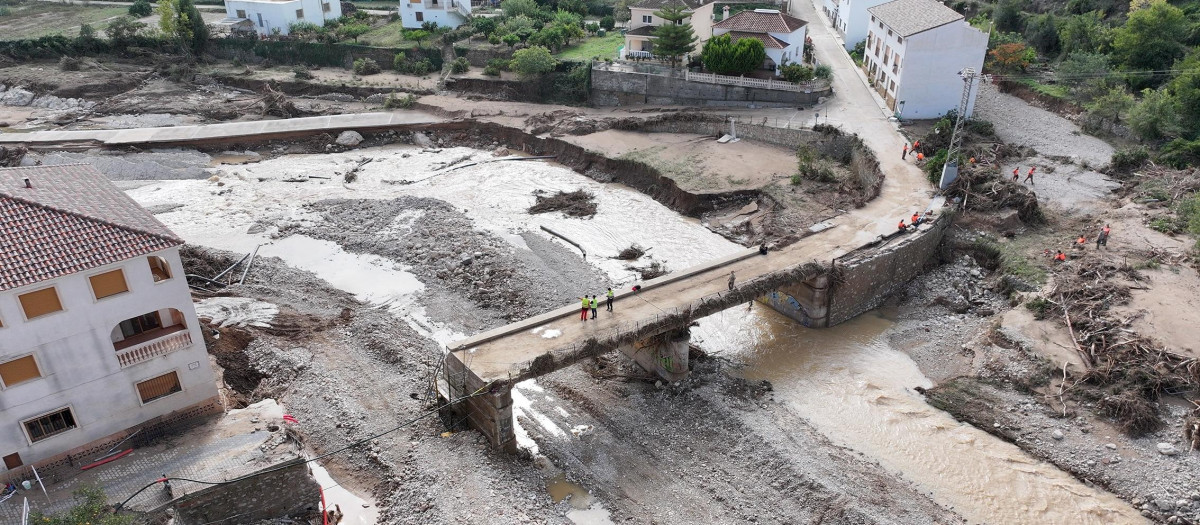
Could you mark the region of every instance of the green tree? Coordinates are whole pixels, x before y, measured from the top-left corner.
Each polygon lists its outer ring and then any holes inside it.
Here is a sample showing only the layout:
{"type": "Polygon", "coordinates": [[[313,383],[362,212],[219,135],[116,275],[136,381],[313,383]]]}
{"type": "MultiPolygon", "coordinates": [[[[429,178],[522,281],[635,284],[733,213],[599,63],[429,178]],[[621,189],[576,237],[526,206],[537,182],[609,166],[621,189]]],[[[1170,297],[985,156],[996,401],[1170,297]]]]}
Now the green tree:
{"type": "MultiPolygon", "coordinates": [[[[1130,128],[1144,140],[1156,141],[1179,135],[1179,105],[1170,92],[1164,89],[1157,90],[1145,89],[1142,93],[1142,99],[1129,110],[1128,121],[1130,128]]],[[[1153,8],[1148,8],[1137,11],[1143,12],[1153,8]]]]}
{"type": "Polygon", "coordinates": [[[1123,85],[1110,88],[1107,92],[1084,106],[1089,113],[1105,120],[1115,123],[1120,123],[1122,119],[1134,105],[1136,101],[1123,85]]]}
{"type": "Polygon", "coordinates": [[[541,17],[541,8],[535,0],[504,0],[500,6],[506,19],[521,16],[525,16],[533,19],[541,17]]]}
{"type": "Polygon", "coordinates": [[[766,58],[765,48],[760,40],[749,38],[743,38],[734,43],[727,33],[708,39],[703,49],[701,55],[705,67],[716,73],[726,75],[742,75],[761,67],[766,58]]]}
{"type": "Polygon", "coordinates": [[[1109,57],[1101,53],[1077,52],[1065,57],[1055,69],[1056,76],[1059,82],[1069,87],[1074,95],[1080,99],[1089,100],[1101,93],[1107,88],[1110,71],[1109,57]]]}
{"type": "Polygon", "coordinates": [[[580,16],[581,17],[587,14],[588,10],[587,3],[583,0],[559,0],[557,6],[558,10],[570,12],[580,16]]]}
{"type": "Polygon", "coordinates": [[[1175,60],[1183,56],[1186,47],[1182,42],[1188,34],[1189,23],[1182,10],[1169,4],[1164,0],[1153,0],[1150,6],[1130,13],[1123,27],[1114,30],[1113,47],[1114,54],[1121,63],[1134,70],[1161,70],[1169,68],[1175,60]]]}
{"type": "Polygon", "coordinates": [[[786,81],[796,83],[805,82],[813,79],[815,74],[813,69],[798,63],[790,63],[780,68],[781,75],[786,81]]]}
{"type": "Polygon", "coordinates": [[[369,25],[362,23],[352,23],[343,25],[337,28],[337,33],[340,39],[353,39],[357,43],[359,37],[365,34],[372,29],[369,25]]]}
{"type": "Polygon", "coordinates": [[[485,36],[490,35],[496,30],[497,26],[495,19],[491,17],[476,17],[471,20],[471,25],[475,33],[485,35],[485,36]]]}
{"type": "Polygon", "coordinates": [[[527,79],[536,77],[553,71],[557,63],[547,48],[540,46],[532,46],[532,47],[516,51],[510,64],[510,68],[520,76],[527,79]]]}
{"type": "Polygon", "coordinates": [[[506,19],[502,26],[506,34],[516,35],[520,41],[524,41],[530,37],[535,31],[532,19],[524,15],[520,15],[506,19]]]}
{"type": "Polygon", "coordinates": [[[607,31],[612,31],[615,26],[615,18],[610,15],[604,17],[600,20],[599,24],[601,28],[607,31]]]}
{"type": "Polygon", "coordinates": [[[697,38],[691,25],[683,22],[691,17],[685,10],[685,6],[681,3],[676,2],[666,6],[653,14],[665,20],[664,24],[654,29],[653,33],[656,38],[654,45],[655,54],[666,57],[673,67],[679,63],[680,58],[694,51],[697,38]]]}
{"type": "Polygon", "coordinates": [[[140,18],[150,16],[153,12],[153,8],[148,0],[137,0],[128,8],[128,15],[140,18]]]}
{"type": "Polygon", "coordinates": [[[527,39],[531,46],[540,46],[557,52],[565,43],[565,37],[561,28],[557,26],[545,26],[527,39]]]}
{"type": "Polygon", "coordinates": [[[520,42],[520,38],[515,34],[507,34],[501,38],[502,42],[509,47],[512,48],[518,43],[520,42]]]}
{"type": "Polygon", "coordinates": [[[403,35],[405,39],[417,42],[419,48],[422,42],[422,41],[430,36],[429,32],[424,30],[418,29],[410,30],[403,31],[403,35]]]}
{"type": "Polygon", "coordinates": [[[1091,11],[1086,13],[1065,18],[1061,23],[1059,29],[1059,39],[1062,53],[1067,54],[1078,52],[1103,52],[1107,49],[1111,41],[1111,31],[1103,21],[1103,15],[1098,11],[1091,11]]]}
{"type": "Polygon", "coordinates": [[[993,8],[993,18],[996,30],[1002,32],[1019,32],[1025,26],[1022,22],[1021,4],[1020,0],[1003,0],[993,8]]]}
{"type": "Polygon", "coordinates": [[[1025,28],[1025,40],[1040,53],[1047,56],[1054,56],[1058,54],[1061,48],[1058,26],[1058,19],[1052,14],[1046,14],[1030,16],[1026,21],[1025,28]]]}
{"type": "Polygon", "coordinates": [[[106,35],[113,46],[119,48],[125,48],[130,44],[139,32],[148,26],[144,23],[140,22],[129,16],[121,16],[111,21],[105,30],[106,35]]]}
{"type": "Polygon", "coordinates": [[[157,9],[159,16],[159,27],[164,34],[179,41],[184,47],[195,53],[201,53],[207,45],[208,31],[202,17],[192,0],[160,0],[157,9]]]}
{"type": "Polygon", "coordinates": [[[1180,122],[1184,136],[1190,139],[1194,139],[1200,136],[1200,49],[1196,49],[1181,61],[1177,62],[1173,68],[1181,72],[1166,85],[1181,108],[1180,122]]]}
{"type": "Polygon", "coordinates": [[[134,515],[126,513],[113,513],[108,506],[106,496],[100,488],[88,485],[80,488],[73,492],[75,506],[62,513],[50,516],[45,515],[35,510],[30,517],[30,522],[39,525],[130,525],[134,523],[134,515]]]}

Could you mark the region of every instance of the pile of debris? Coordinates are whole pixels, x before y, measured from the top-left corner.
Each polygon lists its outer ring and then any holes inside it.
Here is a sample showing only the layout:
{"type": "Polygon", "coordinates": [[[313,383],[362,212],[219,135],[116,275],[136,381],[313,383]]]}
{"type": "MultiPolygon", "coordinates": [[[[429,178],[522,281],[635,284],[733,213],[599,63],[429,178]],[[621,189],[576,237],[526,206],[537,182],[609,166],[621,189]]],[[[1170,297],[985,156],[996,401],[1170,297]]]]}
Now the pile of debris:
{"type": "Polygon", "coordinates": [[[947,197],[961,199],[964,210],[989,212],[1007,209],[1016,209],[1019,218],[1024,224],[1033,225],[1044,223],[1045,219],[1038,204],[1036,194],[1026,186],[1016,183],[1001,175],[998,168],[976,167],[965,167],[947,191],[947,197]]]}
{"type": "Polygon", "coordinates": [[[534,193],[536,201],[527,211],[531,214],[536,214],[561,211],[567,216],[572,217],[589,218],[594,216],[598,210],[594,194],[581,190],[570,192],[559,191],[552,195],[548,195],[540,190],[534,193]]]}
{"type": "Polygon", "coordinates": [[[1146,279],[1133,268],[1094,258],[1083,258],[1063,266],[1054,274],[1053,284],[1043,300],[1050,305],[1050,311],[1060,315],[1069,332],[1076,351],[1087,366],[1087,371],[1066,389],[1093,402],[1104,414],[1115,419],[1123,430],[1133,436],[1159,430],[1164,425],[1155,402],[1164,394],[1181,394],[1200,390],[1200,360],[1172,352],[1161,344],[1130,329],[1131,319],[1114,318],[1109,312],[1111,307],[1127,303],[1130,298],[1130,286],[1125,282],[1140,282],[1146,279]]]}

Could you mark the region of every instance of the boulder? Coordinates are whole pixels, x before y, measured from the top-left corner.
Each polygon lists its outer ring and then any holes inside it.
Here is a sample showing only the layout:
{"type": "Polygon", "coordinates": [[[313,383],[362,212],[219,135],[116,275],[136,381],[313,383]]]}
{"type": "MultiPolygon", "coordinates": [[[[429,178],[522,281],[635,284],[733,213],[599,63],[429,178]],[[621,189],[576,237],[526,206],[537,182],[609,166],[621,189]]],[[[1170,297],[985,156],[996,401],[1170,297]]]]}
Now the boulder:
{"type": "Polygon", "coordinates": [[[363,141],[362,135],[355,131],[348,130],[342,132],[335,141],[338,145],[345,146],[355,146],[359,144],[363,141]]]}

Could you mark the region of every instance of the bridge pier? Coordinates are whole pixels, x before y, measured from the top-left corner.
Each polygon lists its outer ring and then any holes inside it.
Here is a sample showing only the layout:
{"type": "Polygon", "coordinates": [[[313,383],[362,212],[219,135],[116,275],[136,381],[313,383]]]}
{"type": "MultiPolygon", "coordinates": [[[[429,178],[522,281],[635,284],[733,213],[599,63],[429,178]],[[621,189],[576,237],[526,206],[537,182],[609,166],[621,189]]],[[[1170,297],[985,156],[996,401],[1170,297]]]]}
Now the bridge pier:
{"type": "Polygon", "coordinates": [[[630,344],[618,346],[618,350],[635,361],[640,366],[647,371],[656,373],[660,377],[669,382],[679,381],[687,377],[689,372],[689,350],[690,332],[688,328],[665,332],[630,344]]]}
{"type": "Polygon", "coordinates": [[[444,372],[438,382],[438,393],[441,398],[440,403],[466,398],[466,400],[443,409],[441,415],[444,420],[456,422],[465,420],[471,428],[478,430],[486,437],[493,447],[511,453],[517,453],[517,443],[513,426],[511,383],[487,384],[475,374],[461,361],[457,353],[448,353],[444,361],[444,372]]]}
{"type": "Polygon", "coordinates": [[[803,282],[782,286],[762,297],[759,300],[784,315],[810,328],[823,328],[829,326],[829,287],[830,277],[827,273],[803,282]]]}

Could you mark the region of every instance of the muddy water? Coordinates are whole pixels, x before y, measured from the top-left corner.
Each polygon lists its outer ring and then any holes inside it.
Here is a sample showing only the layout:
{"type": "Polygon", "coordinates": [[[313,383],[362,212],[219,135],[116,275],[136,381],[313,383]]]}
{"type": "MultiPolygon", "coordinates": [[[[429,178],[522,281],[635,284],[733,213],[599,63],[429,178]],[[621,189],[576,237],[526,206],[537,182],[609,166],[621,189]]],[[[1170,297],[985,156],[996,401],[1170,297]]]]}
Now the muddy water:
{"type": "Polygon", "coordinates": [[[705,319],[694,333],[697,342],[710,351],[722,352],[745,364],[745,377],[772,381],[777,399],[804,417],[833,441],[878,461],[887,470],[901,474],[942,505],[956,511],[971,523],[1106,524],[1146,522],[1132,507],[1111,494],[1088,487],[1052,465],[1033,458],[1015,446],[971,426],[959,423],[948,414],[929,406],[912,388],[933,386],[909,357],[887,345],[886,333],[893,323],[885,312],[875,311],[832,329],[809,330],[765,307],[756,306],[751,314],[737,308],[705,319]]]}

